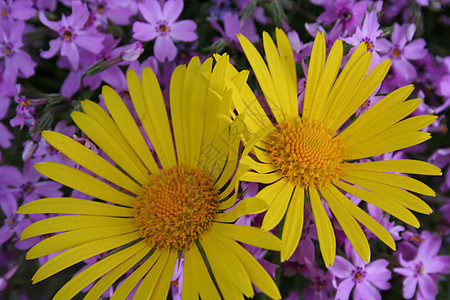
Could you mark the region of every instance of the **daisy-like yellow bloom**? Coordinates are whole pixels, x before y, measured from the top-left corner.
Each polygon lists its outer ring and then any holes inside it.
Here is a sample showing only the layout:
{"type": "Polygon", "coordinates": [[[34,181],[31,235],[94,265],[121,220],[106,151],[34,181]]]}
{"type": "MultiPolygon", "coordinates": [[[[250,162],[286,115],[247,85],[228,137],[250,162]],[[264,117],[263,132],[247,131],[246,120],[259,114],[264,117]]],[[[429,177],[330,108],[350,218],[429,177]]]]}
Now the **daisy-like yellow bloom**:
{"type": "Polygon", "coordinates": [[[278,225],[284,217],[282,237],[285,247],[281,254],[281,261],[289,259],[297,247],[302,231],[305,204],[311,207],[317,229],[321,252],[326,266],[333,265],[336,249],[334,230],[322,201],[326,203],[361,258],[367,262],[370,258],[370,250],[368,242],[358,222],[365,226],[391,248],[395,249],[394,241],[389,232],[346,197],[345,193],[352,194],[415,227],[420,225],[412,211],[428,214],[432,212],[431,208],[413,193],[435,196],[434,191],[420,181],[396,173],[435,175],[442,174],[437,167],[421,161],[405,159],[384,161],[358,162],[358,160],[415,145],[430,138],[430,133],[419,131],[437,118],[431,115],[423,115],[406,118],[423,102],[418,99],[406,100],[413,90],[411,85],[403,87],[389,94],[347,126],[349,120],[381,83],[391,65],[389,60],[384,61],[367,75],[372,56],[364,42],[358,47],[339,73],[343,56],[343,42],[337,39],[326,59],[326,45],[324,35],[319,32],[314,42],[308,73],[302,115],[298,114],[298,103],[296,67],[291,46],[284,32],[278,28],[276,32],[277,46],[266,32],[262,35],[267,65],[256,49],[244,36],[240,35],[239,39],[277,124],[272,124],[255,98],[247,97],[235,103],[237,111],[246,115],[245,123],[250,134],[257,134],[263,131],[271,131],[253,147],[253,155],[245,157],[243,162],[253,170],[243,174],[240,180],[268,184],[255,197],[265,201],[270,205],[262,224],[262,229],[269,230],[278,225]]]}
{"type": "Polygon", "coordinates": [[[92,201],[72,198],[45,198],[25,204],[17,212],[23,214],[50,213],[65,214],[39,221],[26,228],[22,234],[22,239],[43,235],[52,235],[31,248],[27,254],[27,260],[62,251],[42,265],[31,280],[35,283],[88,258],[107,252],[106,256],[77,274],[56,293],[55,299],[70,299],[91,283],[95,282],[84,299],[98,299],[107,288],[123,278],[125,273],[136,267],[117,289],[111,299],[125,299],[136,286],[135,299],[166,299],[177,260],[184,256],[183,299],[241,299],[254,296],[253,284],[270,297],[280,299],[280,294],[273,280],[263,268],[237,241],[272,250],[281,250],[282,244],[278,238],[262,230],[232,223],[241,215],[260,212],[268,208],[265,203],[244,200],[236,204],[238,180],[234,174],[237,167],[240,136],[231,133],[242,129],[243,122],[229,123],[226,117],[232,108],[233,98],[240,97],[240,92],[234,86],[241,86],[246,77],[229,71],[228,55],[219,57],[213,69],[212,58],[201,64],[197,56],[186,66],[182,65],[176,68],[172,76],[170,90],[170,122],[157,78],[150,68],[143,69],[142,82],[133,70],[126,74],[132,101],[144,129],[143,134],[118,94],[108,86],[103,87],[102,93],[110,115],[92,101],[82,101],[83,112],[73,112],[71,116],[79,128],[109,156],[114,165],[70,138],[55,132],[45,131],[42,136],[54,147],[71,159],[104,180],[100,180],[84,171],[64,165],[50,162],[36,164],[35,168],[45,176],[96,198],[92,201]],[[146,143],[144,135],[149,137],[157,156],[157,161],[146,143]]]}

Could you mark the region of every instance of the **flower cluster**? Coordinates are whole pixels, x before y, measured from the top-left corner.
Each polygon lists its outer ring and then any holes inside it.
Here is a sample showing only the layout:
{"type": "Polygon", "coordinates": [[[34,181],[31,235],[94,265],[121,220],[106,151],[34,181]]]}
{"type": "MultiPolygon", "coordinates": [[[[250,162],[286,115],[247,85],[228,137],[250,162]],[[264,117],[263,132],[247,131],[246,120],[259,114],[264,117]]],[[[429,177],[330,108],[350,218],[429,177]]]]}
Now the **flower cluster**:
{"type": "Polygon", "coordinates": [[[268,297],[275,299],[449,299],[445,286],[450,269],[450,148],[448,131],[450,96],[449,2],[444,0],[321,0],[297,1],[215,0],[207,1],[149,0],[0,0],[0,299],[67,299],[83,296],[87,299],[235,299],[268,297]]]}

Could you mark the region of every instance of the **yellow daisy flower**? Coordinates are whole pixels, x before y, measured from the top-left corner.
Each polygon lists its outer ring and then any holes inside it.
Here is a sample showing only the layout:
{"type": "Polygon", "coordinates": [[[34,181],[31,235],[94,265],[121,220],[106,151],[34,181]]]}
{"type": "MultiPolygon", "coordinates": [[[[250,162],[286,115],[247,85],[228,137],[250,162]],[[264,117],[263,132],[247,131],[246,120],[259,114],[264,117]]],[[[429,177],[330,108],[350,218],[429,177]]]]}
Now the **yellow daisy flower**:
{"type": "Polygon", "coordinates": [[[284,217],[282,237],[285,247],[281,254],[282,261],[289,259],[297,247],[301,235],[305,202],[310,205],[316,224],[321,252],[326,266],[333,265],[336,249],[336,243],[333,228],[322,201],[326,202],[356,251],[364,261],[369,261],[370,249],[367,239],[357,221],[365,226],[391,248],[395,250],[395,243],[390,234],[378,223],[346,197],[345,193],[352,194],[415,227],[421,225],[411,211],[429,214],[433,211],[428,205],[409,191],[434,197],[434,191],[421,182],[393,172],[430,175],[441,175],[440,169],[430,164],[415,160],[372,161],[361,164],[358,160],[415,145],[430,138],[430,133],[419,131],[437,118],[431,115],[423,115],[407,118],[422,102],[418,99],[406,100],[413,90],[411,85],[403,87],[389,94],[346,127],[347,122],[381,83],[391,65],[389,60],[384,61],[367,75],[372,56],[363,42],[354,52],[338,76],[343,56],[343,42],[337,39],[326,59],[326,47],[324,35],[319,32],[315,40],[309,65],[302,116],[298,112],[298,101],[296,67],[291,46],[284,32],[276,29],[277,47],[267,32],[262,35],[267,64],[252,44],[243,35],[239,35],[240,42],[276,121],[276,125],[272,124],[255,97],[245,97],[234,102],[238,113],[245,113],[245,123],[250,134],[271,131],[253,149],[254,155],[245,157],[241,163],[245,163],[253,170],[243,174],[240,180],[268,184],[255,197],[265,201],[270,205],[262,224],[262,229],[269,230],[278,225],[284,217]]]}
{"type": "Polygon", "coordinates": [[[66,268],[93,256],[106,253],[105,257],[77,274],[58,291],[54,299],[70,299],[91,283],[95,282],[84,299],[98,299],[106,289],[120,279],[132,268],[137,267],[115,291],[111,299],[125,299],[136,286],[135,299],[166,299],[177,259],[184,256],[183,299],[241,299],[254,296],[253,284],[270,297],[280,299],[280,294],[273,280],[263,268],[237,241],[272,250],[281,250],[282,244],[278,238],[257,228],[232,224],[236,219],[244,214],[260,212],[268,208],[265,203],[244,200],[235,205],[238,180],[234,175],[238,160],[239,135],[230,134],[235,130],[242,130],[242,122],[230,123],[219,115],[229,115],[233,99],[240,96],[239,91],[231,87],[242,85],[244,76],[230,76],[228,56],[220,56],[214,68],[212,59],[208,59],[201,65],[198,57],[192,59],[188,66],[178,66],[172,75],[170,93],[171,123],[169,120],[162,94],[156,77],[150,68],[144,69],[141,82],[135,72],[129,70],[127,77],[130,95],[146,135],[150,138],[158,159],[154,158],[138,126],[118,94],[108,86],[103,87],[102,93],[110,115],[92,101],[82,101],[83,112],[73,112],[71,116],[78,127],[114,161],[114,165],[70,138],[55,132],[45,131],[42,136],[54,147],[71,159],[104,180],[100,180],[87,173],[65,165],[48,162],[36,164],[35,168],[44,175],[69,187],[95,197],[93,201],[71,198],[45,198],[25,204],[17,212],[21,214],[54,213],[63,215],[44,219],[29,226],[22,232],[22,239],[43,235],[54,234],[32,247],[27,254],[27,260],[62,251],[42,265],[31,280],[36,283],[66,268]]]}

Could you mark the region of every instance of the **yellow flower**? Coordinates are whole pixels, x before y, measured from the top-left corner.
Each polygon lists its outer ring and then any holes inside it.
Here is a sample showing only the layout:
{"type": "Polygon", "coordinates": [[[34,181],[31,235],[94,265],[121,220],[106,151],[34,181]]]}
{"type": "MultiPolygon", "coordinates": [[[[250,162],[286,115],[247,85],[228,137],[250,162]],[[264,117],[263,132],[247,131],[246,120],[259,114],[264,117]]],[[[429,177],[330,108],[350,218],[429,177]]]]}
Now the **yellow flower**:
{"type": "Polygon", "coordinates": [[[319,32],[315,40],[310,61],[302,115],[298,114],[297,80],[295,63],[291,46],[284,32],[277,28],[276,35],[278,48],[266,32],[262,35],[267,64],[255,48],[244,36],[240,35],[239,39],[273,115],[276,120],[275,127],[254,97],[245,97],[235,102],[238,113],[244,113],[246,126],[250,134],[271,131],[253,149],[254,155],[245,157],[242,162],[254,170],[243,174],[240,180],[269,184],[254,197],[264,200],[270,206],[263,221],[262,229],[269,230],[277,226],[284,217],[282,240],[286,247],[281,253],[282,262],[289,258],[297,247],[301,235],[305,202],[311,207],[317,229],[320,247],[325,264],[329,267],[334,262],[336,243],[333,228],[322,202],[326,202],[356,251],[364,261],[368,261],[370,257],[369,244],[358,222],[362,224],[391,248],[395,249],[394,239],[384,228],[344,195],[348,193],[358,197],[415,227],[421,225],[410,210],[426,214],[433,212],[428,205],[409,191],[434,197],[434,191],[421,182],[393,172],[430,175],[442,174],[437,167],[421,161],[404,159],[361,163],[357,160],[416,145],[430,138],[430,133],[419,131],[437,118],[431,115],[423,115],[407,118],[421,103],[420,99],[406,100],[413,90],[413,86],[405,86],[389,94],[346,127],[347,122],[380,84],[388,71],[390,60],[384,61],[368,74],[372,54],[367,51],[367,46],[363,43],[358,47],[339,74],[343,53],[342,41],[336,40],[326,60],[326,46],[323,34],[319,32]]]}
{"type": "Polygon", "coordinates": [[[45,131],[42,136],[54,147],[81,166],[95,174],[103,180],[66,165],[48,162],[36,164],[35,168],[49,178],[96,198],[92,201],[72,198],[45,198],[23,205],[17,212],[23,214],[50,213],[65,214],[36,222],[23,230],[22,239],[54,233],[29,250],[26,259],[32,259],[63,251],[42,265],[31,280],[36,283],[66,268],[86,259],[107,252],[106,256],[77,274],[58,291],[54,299],[70,299],[88,285],[96,281],[84,299],[98,299],[106,289],[134,267],[138,268],[115,290],[112,299],[124,299],[138,284],[135,299],[166,299],[177,259],[184,256],[183,299],[222,299],[237,299],[254,296],[253,284],[269,296],[276,299],[281,298],[275,283],[263,268],[237,241],[273,250],[281,250],[282,244],[278,238],[259,229],[232,223],[243,214],[260,212],[268,208],[265,203],[244,200],[236,205],[237,178],[233,175],[237,167],[240,136],[231,133],[244,127],[241,121],[231,124],[217,115],[228,115],[234,98],[241,94],[231,86],[242,85],[244,77],[230,71],[228,56],[220,56],[213,70],[211,58],[201,64],[197,56],[187,67],[183,65],[176,68],[172,76],[170,91],[171,124],[156,76],[149,68],[144,69],[141,82],[134,71],[128,71],[127,78],[131,98],[145,132],[143,134],[117,93],[107,86],[103,87],[102,93],[110,115],[92,101],[82,101],[83,112],[73,112],[71,116],[79,128],[109,156],[115,166],[70,138],[55,132],[45,131]],[[157,161],[145,141],[144,134],[149,136],[157,156],[157,161]]]}

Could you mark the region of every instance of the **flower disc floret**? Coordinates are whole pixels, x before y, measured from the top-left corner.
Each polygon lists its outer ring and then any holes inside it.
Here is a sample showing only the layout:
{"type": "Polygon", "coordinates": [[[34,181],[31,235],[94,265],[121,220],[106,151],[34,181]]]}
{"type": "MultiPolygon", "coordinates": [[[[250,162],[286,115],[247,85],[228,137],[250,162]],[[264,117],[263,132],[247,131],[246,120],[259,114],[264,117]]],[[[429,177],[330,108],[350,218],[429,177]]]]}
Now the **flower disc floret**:
{"type": "Polygon", "coordinates": [[[268,142],[269,146],[267,152],[276,170],[285,178],[296,185],[304,187],[314,187],[319,188],[337,180],[344,173],[346,164],[344,160],[345,156],[343,146],[339,139],[333,137],[331,130],[324,129],[321,122],[314,121],[310,119],[303,119],[299,117],[293,121],[285,121],[277,125],[275,129],[269,135],[268,142]]]}
{"type": "Polygon", "coordinates": [[[209,176],[196,169],[182,166],[163,170],[158,174],[152,174],[149,184],[143,186],[141,195],[136,198],[134,209],[135,221],[141,235],[151,247],[168,250],[186,250],[205,232],[209,229],[211,223],[218,211],[218,192],[209,176]]]}

